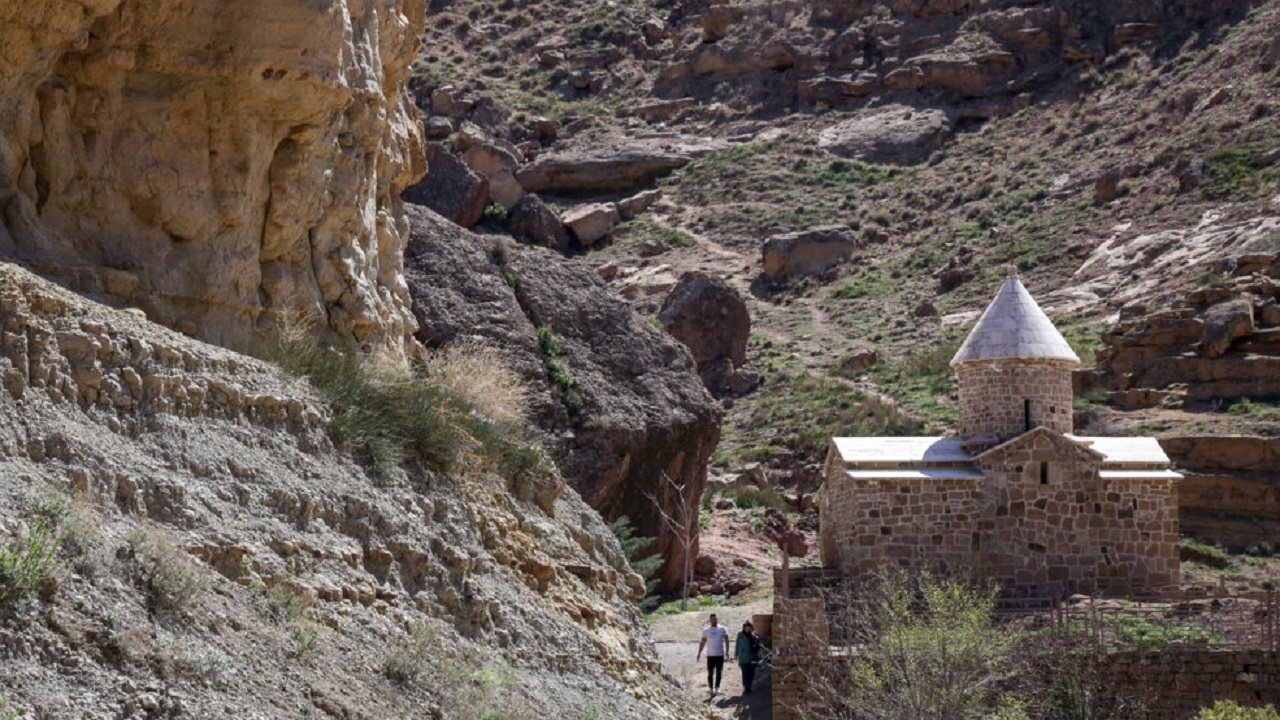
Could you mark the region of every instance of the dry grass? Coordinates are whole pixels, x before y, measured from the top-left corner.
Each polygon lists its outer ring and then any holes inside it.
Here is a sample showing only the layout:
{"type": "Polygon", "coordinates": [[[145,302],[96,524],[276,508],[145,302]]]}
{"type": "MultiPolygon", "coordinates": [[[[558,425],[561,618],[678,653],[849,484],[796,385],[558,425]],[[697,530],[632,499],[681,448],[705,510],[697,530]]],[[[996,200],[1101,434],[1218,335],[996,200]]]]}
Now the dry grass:
{"type": "Polygon", "coordinates": [[[528,388],[500,351],[485,343],[473,340],[465,340],[431,352],[424,365],[426,375],[445,387],[479,413],[497,422],[523,424],[528,418],[528,388]]]}

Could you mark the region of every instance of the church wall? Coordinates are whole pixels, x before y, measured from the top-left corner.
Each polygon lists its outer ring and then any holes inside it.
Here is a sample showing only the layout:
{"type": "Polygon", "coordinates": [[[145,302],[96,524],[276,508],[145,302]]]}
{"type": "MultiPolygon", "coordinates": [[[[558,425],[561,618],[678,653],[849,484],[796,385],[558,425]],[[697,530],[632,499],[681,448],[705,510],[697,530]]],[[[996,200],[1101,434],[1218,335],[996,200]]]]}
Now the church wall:
{"type": "Polygon", "coordinates": [[[1027,431],[1025,400],[1030,400],[1031,427],[1042,426],[1065,434],[1073,431],[1071,368],[1074,362],[1057,359],[1033,359],[1008,358],[959,363],[956,367],[958,381],[960,414],[960,435],[967,437],[991,432],[1004,441],[1027,431]]]}
{"type": "Polygon", "coordinates": [[[1154,593],[1177,586],[1178,579],[1178,531],[1176,494],[1171,479],[1103,480],[1097,474],[1097,462],[1067,446],[1067,441],[1041,437],[983,457],[982,463],[994,501],[994,516],[978,534],[978,567],[1007,585],[1029,595],[1154,593]]]}
{"type": "Polygon", "coordinates": [[[1064,439],[1041,435],[982,456],[983,479],[952,479],[856,480],[834,467],[819,500],[823,565],[836,566],[855,576],[886,566],[969,572],[994,579],[1019,595],[1050,596],[1075,592],[1117,594],[1157,592],[1178,584],[1177,499],[1171,479],[1104,481],[1097,476],[1098,459],[1064,439]]]}

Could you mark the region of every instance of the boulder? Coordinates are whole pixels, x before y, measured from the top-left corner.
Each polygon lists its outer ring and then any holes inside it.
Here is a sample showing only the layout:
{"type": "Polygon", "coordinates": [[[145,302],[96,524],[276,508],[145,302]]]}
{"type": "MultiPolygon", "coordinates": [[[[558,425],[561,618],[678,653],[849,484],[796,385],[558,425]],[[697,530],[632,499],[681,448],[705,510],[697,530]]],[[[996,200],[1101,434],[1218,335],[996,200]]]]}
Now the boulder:
{"type": "Polygon", "coordinates": [[[850,228],[842,225],[812,227],[803,231],[772,236],[763,243],[763,272],[766,278],[779,279],[795,276],[817,274],[849,258],[860,246],[856,236],[850,228]]]}
{"type": "Polygon", "coordinates": [[[648,209],[662,198],[662,192],[659,188],[641,192],[619,201],[617,207],[622,219],[630,219],[648,209]]]}
{"type": "Polygon", "coordinates": [[[1203,338],[1201,349],[1206,357],[1215,358],[1225,354],[1233,342],[1252,333],[1254,329],[1253,306],[1249,300],[1243,298],[1214,305],[1205,312],[1203,338]]]}
{"type": "Polygon", "coordinates": [[[736,368],[745,364],[747,343],[750,330],[750,317],[746,304],[741,295],[721,278],[700,272],[690,272],[684,274],[663,303],[658,318],[664,329],[688,348],[699,371],[718,358],[728,358],[736,368]]]}
{"type": "Polygon", "coordinates": [[[590,246],[607,236],[612,229],[621,219],[616,205],[612,203],[597,203],[578,207],[566,213],[563,219],[564,224],[578,241],[585,246],[590,246]]]}
{"type": "MultiPolygon", "coordinates": [[[[406,208],[411,233],[406,255],[407,278],[422,341],[433,347],[466,337],[479,337],[503,349],[530,389],[531,412],[569,485],[608,520],[628,514],[640,535],[657,537],[656,548],[668,561],[659,575],[663,588],[678,587],[683,559],[682,545],[661,519],[650,497],[655,495],[668,513],[680,511],[664,477],[669,477],[696,502],[706,486],[706,464],[719,439],[721,408],[701,383],[685,346],[649,323],[606,287],[591,269],[539,247],[517,245],[504,254],[505,264],[492,251],[490,239],[457,228],[425,209],[406,208]],[[537,327],[550,327],[561,347],[557,362],[573,383],[574,398],[567,398],[563,386],[551,385],[536,331],[537,327]],[[504,272],[518,279],[519,292],[508,285],[504,272]]],[[[690,551],[697,554],[696,537],[690,551]]]]}
{"type": "MultiPolygon", "coordinates": [[[[693,156],[685,153],[668,151],[648,146],[621,146],[597,150],[556,152],[544,155],[520,169],[516,176],[523,187],[530,192],[626,191],[638,188],[690,162],[693,156]]],[[[563,132],[568,135],[569,126],[563,132]]]]}
{"type": "Polygon", "coordinates": [[[431,139],[443,139],[447,138],[454,133],[455,129],[452,123],[448,118],[440,116],[432,116],[425,122],[424,127],[426,136],[431,139]]]}
{"type": "Polygon", "coordinates": [[[569,249],[571,239],[560,218],[535,194],[528,194],[512,207],[509,213],[511,227],[516,236],[563,253],[569,249]]]}
{"type": "Polygon", "coordinates": [[[515,172],[519,160],[511,150],[489,143],[478,143],[468,148],[463,154],[462,159],[473,171],[487,178],[489,182],[489,196],[491,200],[510,210],[523,198],[526,193],[523,187],[516,181],[515,172]]]}
{"type": "Polygon", "coordinates": [[[842,358],[839,363],[839,370],[842,374],[849,375],[860,375],[876,365],[878,361],[878,352],[873,349],[865,349],[850,354],[842,358]]]}
{"type": "Polygon", "coordinates": [[[705,577],[711,577],[716,573],[717,567],[717,563],[713,557],[705,555],[699,555],[696,559],[693,565],[693,571],[696,576],[705,577]]]}
{"type": "Polygon", "coordinates": [[[426,207],[463,227],[471,227],[481,219],[489,197],[489,181],[474,172],[460,159],[453,155],[441,145],[433,143],[427,145],[428,174],[417,183],[404,190],[400,198],[407,203],[426,207]]]}
{"type": "Polygon", "coordinates": [[[905,165],[915,164],[923,161],[948,138],[951,132],[951,121],[946,112],[935,108],[916,109],[897,105],[880,108],[868,114],[828,127],[819,134],[819,146],[836,155],[872,163],[885,163],[905,165]]]}

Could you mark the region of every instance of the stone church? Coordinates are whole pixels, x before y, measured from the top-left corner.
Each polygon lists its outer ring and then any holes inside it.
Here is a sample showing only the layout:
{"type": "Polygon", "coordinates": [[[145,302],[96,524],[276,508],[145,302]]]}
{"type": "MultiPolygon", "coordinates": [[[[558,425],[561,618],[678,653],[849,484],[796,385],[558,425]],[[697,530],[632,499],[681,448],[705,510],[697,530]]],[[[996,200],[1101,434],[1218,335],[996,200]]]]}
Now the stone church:
{"type": "Polygon", "coordinates": [[[819,497],[822,563],[852,577],[887,565],[943,571],[963,571],[999,581],[1009,594],[1027,597],[1055,597],[1075,593],[1125,595],[1157,594],[1176,587],[1179,580],[1177,483],[1180,478],[1154,437],[1083,437],[1072,435],[1072,372],[1080,360],[1015,275],[1011,274],[950,363],[958,377],[960,424],[956,437],[833,438],[819,497]]]}

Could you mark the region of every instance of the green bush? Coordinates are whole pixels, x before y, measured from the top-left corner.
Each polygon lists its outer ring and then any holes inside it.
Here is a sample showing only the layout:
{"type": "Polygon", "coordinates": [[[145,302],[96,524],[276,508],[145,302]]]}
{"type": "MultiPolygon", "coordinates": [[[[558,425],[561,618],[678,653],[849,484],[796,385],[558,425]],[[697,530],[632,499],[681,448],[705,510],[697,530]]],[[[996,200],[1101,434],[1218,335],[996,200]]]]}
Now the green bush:
{"type": "Polygon", "coordinates": [[[1246,707],[1230,700],[1223,700],[1215,702],[1212,706],[1200,710],[1193,720],[1280,720],[1280,715],[1274,706],[1270,705],[1263,707],[1246,707]]]}
{"type": "Polygon", "coordinates": [[[649,597],[655,590],[658,580],[654,577],[664,561],[663,556],[649,551],[656,538],[637,535],[633,524],[628,516],[622,515],[613,522],[608,524],[608,528],[617,539],[633,571],[641,575],[646,583],[646,597],[639,602],[642,607],[649,605],[649,597]]]}
{"type": "Polygon", "coordinates": [[[570,417],[575,417],[580,414],[584,407],[584,401],[575,380],[560,358],[562,351],[562,345],[550,326],[543,325],[536,327],[536,334],[548,381],[556,392],[570,417]]]}
{"type": "Polygon", "coordinates": [[[992,616],[998,587],[924,573],[888,570],[876,583],[867,583],[850,597],[838,599],[835,604],[850,609],[836,619],[835,628],[861,649],[858,653],[832,660],[813,694],[826,699],[824,712],[833,717],[855,716],[883,720],[981,718],[996,707],[1006,709],[1002,717],[1020,717],[1005,690],[1026,670],[1023,633],[1012,626],[996,624],[992,616]]]}
{"type": "Polygon", "coordinates": [[[21,603],[36,598],[53,579],[62,540],[61,536],[44,518],[34,517],[28,530],[15,540],[8,548],[0,550],[0,604],[21,603]]]}
{"type": "Polygon", "coordinates": [[[209,580],[189,555],[165,538],[139,530],[129,540],[139,566],[152,611],[164,615],[174,615],[185,611],[191,607],[197,598],[209,589],[209,580]]]}

